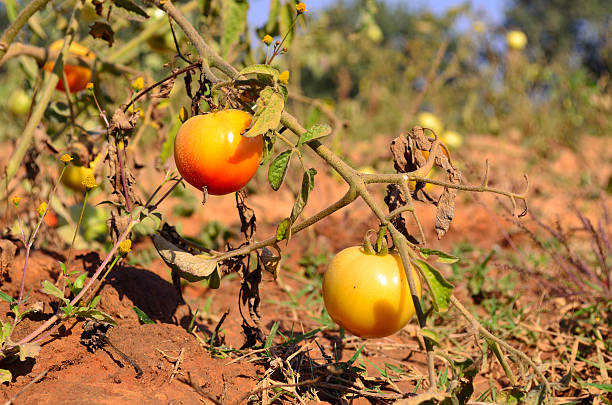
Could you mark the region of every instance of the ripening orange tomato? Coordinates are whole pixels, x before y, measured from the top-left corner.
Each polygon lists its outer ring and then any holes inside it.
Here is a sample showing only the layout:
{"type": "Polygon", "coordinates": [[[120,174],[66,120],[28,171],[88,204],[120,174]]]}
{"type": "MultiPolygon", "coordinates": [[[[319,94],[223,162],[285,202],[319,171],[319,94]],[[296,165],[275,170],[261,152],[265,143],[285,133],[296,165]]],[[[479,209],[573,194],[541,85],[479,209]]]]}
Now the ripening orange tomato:
{"type": "MultiPolygon", "coordinates": [[[[342,250],[333,258],[324,274],[322,288],[325,307],[330,316],[334,321],[352,334],[365,338],[376,338],[388,336],[402,329],[416,313],[403,266],[398,253],[378,254],[367,253],[362,246],[354,246],[342,250]]],[[[416,270],[411,266],[412,273],[418,297],[421,298],[421,283],[416,270]]]]}
{"type": "MultiPolygon", "coordinates": [[[[65,64],[64,67],[64,71],[66,75],[68,85],[71,93],[80,91],[85,89],[87,85],[91,80],[92,72],[89,67],[79,65],[65,64]]],[[[69,53],[75,56],[78,56],[86,60],[93,60],[95,55],[87,48],[75,42],[72,42],[69,48],[69,53]]],[[[52,43],[49,48],[50,51],[60,51],[64,42],[62,39],[52,43]]],[[[55,61],[47,61],[43,67],[44,70],[51,72],[53,69],[55,61]]],[[[62,77],[57,84],[56,89],[63,91],[65,91],[62,77]]]]}
{"type": "Polygon", "coordinates": [[[259,136],[251,138],[243,137],[242,133],[249,127],[252,118],[250,114],[240,110],[230,109],[192,117],[183,123],[176,136],[174,147],[174,159],[179,172],[187,182],[199,190],[206,186],[208,193],[212,195],[220,195],[232,193],[244,187],[254,175],[260,163],[263,152],[263,137],[259,136]]]}

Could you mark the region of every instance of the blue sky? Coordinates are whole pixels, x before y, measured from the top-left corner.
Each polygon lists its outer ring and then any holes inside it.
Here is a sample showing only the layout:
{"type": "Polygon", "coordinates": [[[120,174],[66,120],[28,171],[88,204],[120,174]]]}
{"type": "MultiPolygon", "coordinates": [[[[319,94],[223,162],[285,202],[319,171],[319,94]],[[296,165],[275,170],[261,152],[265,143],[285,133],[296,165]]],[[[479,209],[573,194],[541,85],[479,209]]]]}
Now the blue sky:
{"type": "MultiPolygon", "coordinates": [[[[421,0],[383,0],[390,4],[403,4],[414,9],[428,8],[437,13],[443,12],[449,8],[455,6],[465,3],[466,0],[437,0],[433,1],[421,0]]],[[[504,0],[469,0],[475,10],[482,10],[486,15],[485,20],[498,23],[503,19],[504,0]]],[[[269,0],[251,0],[248,18],[251,27],[261,26],[266,20],[269,8],[269,0]]],[[[309,12],[315,13],[334,3],[336,0],[311,0],[306,2],[309,12]]]]}

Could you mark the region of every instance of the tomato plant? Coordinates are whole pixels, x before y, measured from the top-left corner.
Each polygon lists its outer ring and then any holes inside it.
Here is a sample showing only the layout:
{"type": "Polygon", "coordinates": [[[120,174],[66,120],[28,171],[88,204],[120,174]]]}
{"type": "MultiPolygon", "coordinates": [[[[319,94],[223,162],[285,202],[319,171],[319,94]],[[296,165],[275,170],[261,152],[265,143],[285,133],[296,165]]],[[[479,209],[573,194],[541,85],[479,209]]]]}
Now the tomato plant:
{"type": "MultiPolygon", "coordinates": [[[[391,335],[404,327],[415,314],[415,310],[400,256],[396,253],[384,253],[374,254],[366,252],[363,247],[353,246],[340,251],[332,260],[323,278],[323,297],[327,311],[335,322],[351,333],[364,338],[376,338],[391,335]]],[[[415,269],[411,269],[419,297],[421,296],[421,287],[420,280],[415,269]]]]}
{"type": "Polygon", "coordinates": [[[174,157],[178,171],[188,183],[201,191],[205,186],[208,193],[214,195],[221,195],[234,192],[245,186],[254,175],[260,163],[263,152],[263,136],[248,138],[241,135],[251,123],[251,115],[241,110],[228,109],[203,115],[197,115],[187,120],[181,127],[176,135],[174,147],[174,157]]]}

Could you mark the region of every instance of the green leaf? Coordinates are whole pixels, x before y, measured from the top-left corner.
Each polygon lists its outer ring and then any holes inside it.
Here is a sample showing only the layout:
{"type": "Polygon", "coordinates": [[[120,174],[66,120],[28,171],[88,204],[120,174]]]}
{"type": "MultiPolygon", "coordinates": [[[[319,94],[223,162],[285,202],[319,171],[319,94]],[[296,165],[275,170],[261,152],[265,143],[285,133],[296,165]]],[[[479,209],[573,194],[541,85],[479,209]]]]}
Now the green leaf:
{"type": "Polygon", "coordinates": [[[423,328],[422,330],[421,328],[421,332],[424,337],[425,338],[431,341],[431,343],[435,345],[439,345],[439,334],[434,331],[431,329],[427,328],[423,328]]]}
{"type": "Polygon", "coordinates": [[[298,143],[298,147],[315,139],[318,139],[326,136],[330,134],[332,130],[330,126],[326,124],[317,124],[309,128],[305,133],[301,135],[298,143]]]}
{"type": "Polygon", "coordinates": [[[277,227],[276,234],[276,240],[278,241],[285,240],[285,238],[288,242],[291,236],[291,227],[292,223],[290,218],[286,218],[282,221],[281,221],[277,227]]]}
{"type": "Polygon", "coordinates": [[[87,273],[84,273],[77,277],[72,285],[71,291],[76,295],[77,294],[82,290],[87,273]]]}
{"type": "Polygon", "coordinates": [[[286,150],[278,155],[272,162],[269,167],[268,172],[268,179],[271,186],[273,190],[277,191],[282,184],[287,173],[290,161],[293,151],[291,150],[286,150]]]}
{"type": "Polygon", "coordinates": [[[151,238],[160,256],[169,267],[178,273],[180,277],[190,282],[200,281],[209,277],[213,272],[217,270],[217,260],[205,254],[198,255],[194,255],[179,248],[158,234],[154,234],[151,238]]]}
{"type": "Polygon", "coordinates": [[[7,294],[1,291],[0,292],[0,299],[1,299],[9,303],[11,303],[13,302],[13,298],[7,294]]]}
{"type": "Polygon", "coordinates": [[[62,274],[65,275],[67,274],[67,269],[65,263],[61,261],[58,262],[62,271],[62,274]]]}
{"type": "Polygon", "coordinates": [[[97,320],[102,321],[108,323],[112,325],[116,325],[116,323],[112,317],[108,314],[102,311],[96,309],[92,309],[87,307],[79,307],[74,315],[77,317],[97,320]]]}
{"type": "Polygon", "coordinates": [[[423,260],[417,259],[413,261],[418,267],[430,290],[434,307],[439,312],[445,312],[449,309],[449,304],[453,289],[453,285],[448,282],[440,273],[439,271],[423,260]]]}
{"type": "Polygon", "coordinates": [[[148,14],[145,11],[130,0],[113,0],[113,2],[116,6],[139,15],[145,18],[149,18],[148,14]]]}
{"type": "Polygon", "coordinates": [[[218,267],[216,270],[211,273],[207,280],[208,287],[212,289],[218,289],[220,286],[220,277],[218,267]]]}
{"type": "Polygon", "coordinates": [[[0,331],[0,346],[8,339],[11,333],[11,324],[8,322],[5,323],[0,320],[0,326],[1,324],[0,331]]]}
{"type": "Polygon", "coordinates": [[[310,191],[314,188],[314,177],[317,172],[314,168],[309,168],[303,175],[302,183],[300,192],[297,197],[292,210],[291,217],[291,221],[294,222],[302,212],[308,200],[309,195],[310,191]]]}
{"type": "Polygon", "coordinates": [[[612,392],[612,384],[596,383],[583,383],[583,385],[594,387],[608,392],[612,392]]]}
{"type": "Polygon", "coordinates": [[[269,349],[272,345],[274,337],[275,337],[279,327],[280,323],[281,322],[275,321],[266,340],[264,347],[264,349],[269,349]]]}
{"type": "Polygon", "coordinates": [[[101,298],[100,294],[92,299],[88,305],[89,308],[96,308],[101,299],[101,298]]]}
{"type": "Polygon", "coordinates": [[[65,302],[69,301],[64,297],[64,296],[63,292],[57,287],[49,281],[48,280],[44,280],[42,284],[43,286],[43,293],[56,297],[65,302]]]}
{"type": "Polygon", "coordinates": [[[437,256],[437,262],[442,263],[446,263],[450,264],[455,263],[460,260],[460,258],[450,254],[434,249],[420,248],[420,253],[422,257],[426,259],[432,255],[437,256]]]}
{"type": "Polygon", "coordinates": [[[365,344],[362,344],[348,361],[347,360],[346,367],[350,367],[357,359],[362,351],[365,347],[365,344]]]}
{"type": "Polygon", "coordinates": [[[267,135],[264,135],[264,143],[263,154],[262,159],[260,165],[263,166],[267,164],[270,159],[271,156],[273,151],[274,142],[275,138],[273,138],[267,135]]]}
{"type": "Polygon", "coordinates": [[[238,42],[246,27],[247,13],[249,6],[248,1],[244,0],[225,0],[222,2],[223,6],[222,12],[223,26],[223,34],[221,40],[222,55],[227,56],[230,46],[238,42]]]}
{"type": "Polygon", "coordinates": [[[167,160],[174,152],[174,144],[175,138],[181,125],[182,125],[181,121],[177,118],[176,120],[173,120],[173,125],[169,131],[168,137],[162,146],[160,154],[160,159],[163,165],[167,160]]]}
{"type": "Polygon", "coordinates": [[[282,94],[277,90],[271,87],[267,87],[260,92],[257,102],[256,111],[253,117],[251,126],[249,129],[243,136],[248,137],[255,137],[264,134],[270,130],[276,129],[280,123],[282,112],[284,108],[284,99],[282,94]]]}
{"type": "Polygon", "coordinates": [[[136,306],[133,306],[132,310],[136,313],[140,322],[144,324],[153,324],[155,323],[146,313],[136,306]]]}
{"type": "Polygon", "coordinates": [[[0,384],[5,383],[10,383],[12,380],[12,375],[10,371],[4,369],[0,369],[0,384]]]}
{"type": "Polygon", "coordinates": [[[31,358],[35,357],[40,353],[41,347],[39,344],[33,342],[29,342],[19,346],[19,357],[21,361],[25,361],[27,357],[31,358]]]}
{"type": "Polygon", "coordinates": [[[261,75],[265,75],[273,77],[275,79],[277,79],[279,75],[279,71],[275,68],[268,65],[262,64],[254,64],[256,65],[251,65],[244,68],[238,73],[241,75],[256,74],[261,75]]]}

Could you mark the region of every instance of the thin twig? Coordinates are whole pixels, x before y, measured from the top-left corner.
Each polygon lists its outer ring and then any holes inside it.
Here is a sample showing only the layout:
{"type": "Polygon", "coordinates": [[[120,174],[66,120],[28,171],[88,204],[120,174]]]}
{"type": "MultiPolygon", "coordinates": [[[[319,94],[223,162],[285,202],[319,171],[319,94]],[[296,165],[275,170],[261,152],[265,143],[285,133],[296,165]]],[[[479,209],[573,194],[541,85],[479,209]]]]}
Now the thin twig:
{"type": "Polygon", "coordinates": [[[31,381],[8,400],[2,405],[10,405],[23,393],[29,388],[36,383],[37,383],[43,379],[46,375],[48,373],[49,369],[45,369],[43,372],[38,375],[31,381]]]}

